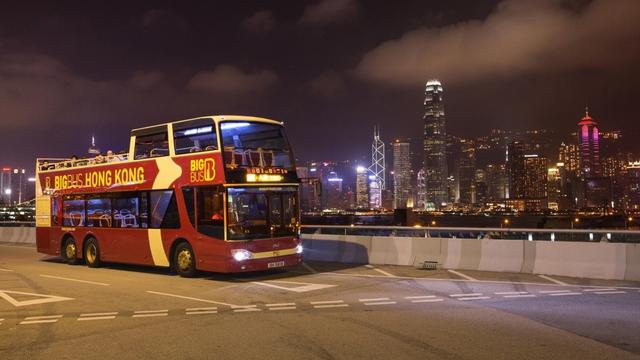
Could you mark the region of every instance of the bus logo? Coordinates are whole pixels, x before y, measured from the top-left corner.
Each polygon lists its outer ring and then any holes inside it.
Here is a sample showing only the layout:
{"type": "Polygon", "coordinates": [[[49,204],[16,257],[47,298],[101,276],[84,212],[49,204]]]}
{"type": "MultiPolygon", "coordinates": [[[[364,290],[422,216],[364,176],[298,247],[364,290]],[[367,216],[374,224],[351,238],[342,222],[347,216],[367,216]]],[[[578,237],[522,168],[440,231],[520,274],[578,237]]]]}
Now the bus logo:
{"type": "Polygon", "coordinates": [[[215,160],[212,158],[207,158],[201,159],[190,160],[190,182],[194,183],[203,182],[209,182],[214,180],[216,172],[215,171],[215,160]]]}

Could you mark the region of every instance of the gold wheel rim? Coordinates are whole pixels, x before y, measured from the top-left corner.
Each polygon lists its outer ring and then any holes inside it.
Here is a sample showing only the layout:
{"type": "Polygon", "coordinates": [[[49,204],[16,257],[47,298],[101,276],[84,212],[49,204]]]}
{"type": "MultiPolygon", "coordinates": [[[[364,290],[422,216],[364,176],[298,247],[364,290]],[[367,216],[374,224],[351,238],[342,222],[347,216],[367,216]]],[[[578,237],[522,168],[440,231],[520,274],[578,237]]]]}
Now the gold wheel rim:
{"type": "Polygon", "coordinates": [[[192,264],[193,258],[192,260],[192,255],[190,251],[186,249],[184,249],[179,252],[178,256],[178,260],[177,262],[180,269],[180,270],[184,271],[189,270],[192,264]]]}
{"type": "Polygon", "coordinates": [[[67,244],[65,251],[66,256],[68,259],[72,259],[75,258],[76,252],[76,247],[74,243],[71,242],[67,244]]]}
{"type": "Polygon", "coordinates": [[[87,249],[87,261],[90,263],[94,263],[96,259],[96,248],[94,244],[90,244],[87,249]]]}

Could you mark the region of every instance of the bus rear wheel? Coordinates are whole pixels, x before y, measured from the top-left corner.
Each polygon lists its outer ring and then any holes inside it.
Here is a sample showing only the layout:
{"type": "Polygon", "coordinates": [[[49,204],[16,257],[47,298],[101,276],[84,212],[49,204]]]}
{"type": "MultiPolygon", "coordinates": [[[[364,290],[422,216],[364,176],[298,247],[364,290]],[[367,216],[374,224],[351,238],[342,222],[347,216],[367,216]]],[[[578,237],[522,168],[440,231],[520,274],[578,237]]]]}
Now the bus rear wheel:
{"type": "Polygon", "coordinates": [[[62,255],[64,262],[70,265],[74,265],[78,263],[77,248],[75,242],[73,238],[70,237],[65,240],[64,245],[62,251],[62,255]]]}
{"type": "Polygon", "coordinates": [[[86,263],[89,267],[94,268],[101,266],[100,253],[98,243],[95,238],[91,237],[86,241],[84,249],[84,258],[86,263]]]}
{"type": "Polygon", "coordinates": [[[194,253],[192,248],[187,242],[183,242],[178,245],[174,253],[174,257],[173,262],[175,270],[180,277],[186,277],[188,278],[196,276],[196,262],[194,253]]]}

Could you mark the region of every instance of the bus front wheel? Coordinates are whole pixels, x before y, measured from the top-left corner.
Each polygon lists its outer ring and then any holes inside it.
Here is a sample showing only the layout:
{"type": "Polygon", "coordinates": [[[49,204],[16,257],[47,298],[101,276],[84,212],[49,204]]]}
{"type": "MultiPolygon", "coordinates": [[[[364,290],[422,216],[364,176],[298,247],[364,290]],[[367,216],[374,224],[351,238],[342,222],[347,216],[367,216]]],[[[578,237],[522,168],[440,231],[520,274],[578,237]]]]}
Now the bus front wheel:
{"type": "Polygon", "coordinates": [[[84,251],[84,258],[86,263],[89,267],[94,268],[99,267],[101,264],[99,247],[96,239],[92,237],[86,240],[84,251]]]}
{"type": "Polygon", "coordinates": [[[62,255],[64,262],[70,265],[74,265],[77,264],[78,260],[77,255],[77,248],[75,242],[73,238],[70,237],[65,240],[63,248],[62,255]]]}
{"type": "Polygon", "coordinates": [[[174,253],[174,266],[176,273],[182,277],[194,277],[196,274],[196,267],[195,256],[192,248],[187,242],[183,242],[178,245],[174,253]]]}

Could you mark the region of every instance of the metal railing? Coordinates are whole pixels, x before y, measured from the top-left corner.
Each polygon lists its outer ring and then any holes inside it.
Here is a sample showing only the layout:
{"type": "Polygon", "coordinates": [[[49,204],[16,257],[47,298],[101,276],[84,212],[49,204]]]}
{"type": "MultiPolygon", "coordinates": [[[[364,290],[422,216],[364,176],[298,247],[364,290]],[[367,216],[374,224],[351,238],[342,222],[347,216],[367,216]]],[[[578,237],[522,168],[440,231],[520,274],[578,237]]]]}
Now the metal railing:
{"type": "Polygon", "coordinates": [[[596,242],[634,243],[640,243],[640,231],[634,230],[573,229],[548,229],[526,228],[484,228],[462,227],[434,227],[400,226],[347,225],[302,225],[302,234],[321,234],[344,235],[379,236],[410,237],[441,238],[484,239],[515,240],[542,241],[563,241],[596,242]]]}

